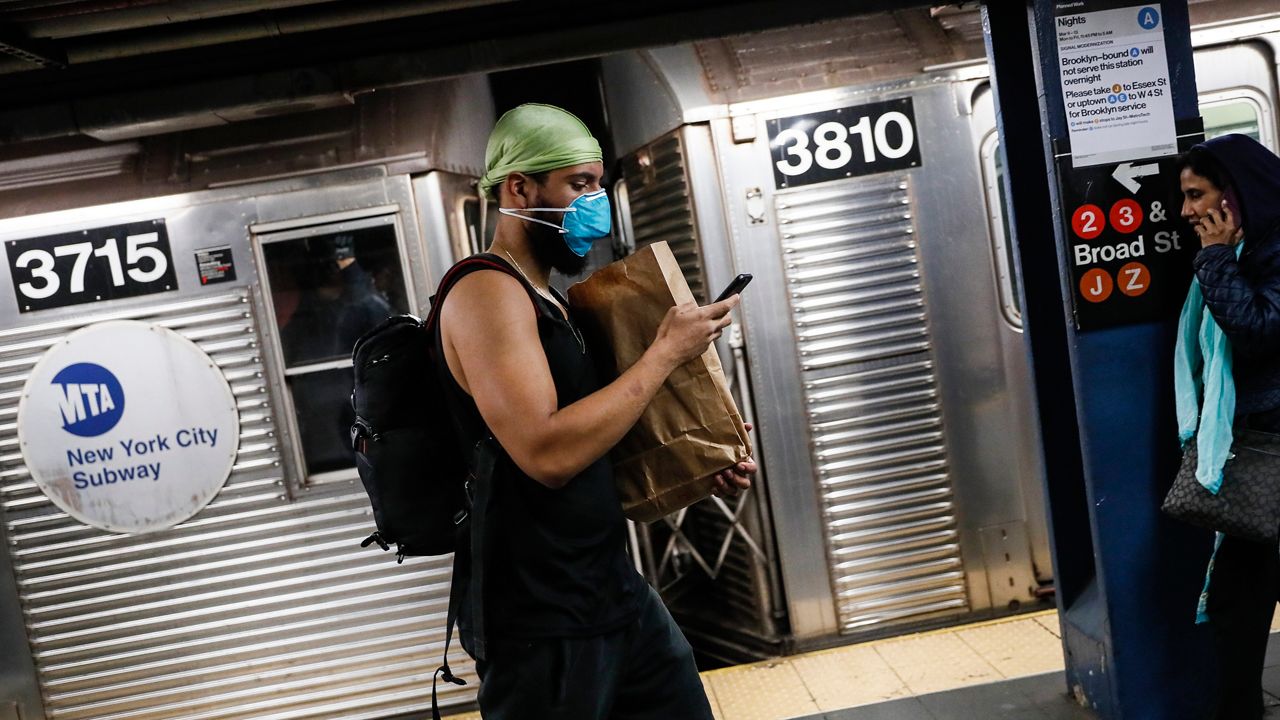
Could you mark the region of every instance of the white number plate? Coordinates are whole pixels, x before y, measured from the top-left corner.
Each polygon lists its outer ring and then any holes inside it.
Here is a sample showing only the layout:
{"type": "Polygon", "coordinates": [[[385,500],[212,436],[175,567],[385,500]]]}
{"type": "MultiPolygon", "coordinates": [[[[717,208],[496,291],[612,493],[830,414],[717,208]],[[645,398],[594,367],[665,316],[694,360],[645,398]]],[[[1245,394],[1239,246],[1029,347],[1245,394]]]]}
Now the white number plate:
{"type": "Polygon", "coordinates": [[[43,237],[6,241],[4,245],[19,311],[23,313],[76,304],[104,301],[178,289],[164,220],[151,220],[43,237]]]}
{"type": "Polygon", "coordinates": [[[894,100],[769,120],[767,124],[776,187],[781,189],[922,165],[920,146],[911,97],[894,100]]]}

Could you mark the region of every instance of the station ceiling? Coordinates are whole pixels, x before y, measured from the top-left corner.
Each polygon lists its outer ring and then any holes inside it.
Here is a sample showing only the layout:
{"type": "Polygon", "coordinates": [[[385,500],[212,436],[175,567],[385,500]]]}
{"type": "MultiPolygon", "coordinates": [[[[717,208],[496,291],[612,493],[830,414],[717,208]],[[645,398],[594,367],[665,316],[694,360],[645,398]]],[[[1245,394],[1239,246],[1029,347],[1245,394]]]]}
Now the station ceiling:
{"type": "MultiPolygon", "coordinates": [[[[917,47],[920,62],[971,59],[983,55],[976,0],[943,4],[906,0],[602,0],[592,3],[562,0],[0,0],[0,145],[82,133],[103,140],[181,129],[172,119],[217,111],[223,119],[313,110],[322,99],[473,73],[590,57],[628,49],[691,41],[717,41],[713,52],[732,64],[734,44],[715,39],[844,18],[876,16],[917,47]]],[[[880,48],[865,34],[832,40],[866,45],[867,57],[849,68],[833,69],[855,79],[901,50],[880,48]]],[[[1275,0],[1192,0],[1192,11],[1243,4],[1267,6],[1275,0]]],[[[1024,0],[989,0],[993,12],[1023,12],[1024,0]]],[[[728,99],[748,97],[750,86],[723,88],[728,99]]],[[[760,77],[743,81],[763,88],[760,77]]],[[[790,48],[800,63],[802,48],[790,48]]]]}
{"type": "Polygon", "coordinates": [[[416,74],[443,76],[595,55],[627,48],[668,43],[920,5],[908,0],[861,0],[857,2],[685,0],[646,0],[642,2],[566,2],[562,0],[0,0],[0,104],[22,106],[167,85],[180,85],[218,77],[302,67],[326,67],[364,73],[341,64],[373,58],[419,65],[416,74]]]}

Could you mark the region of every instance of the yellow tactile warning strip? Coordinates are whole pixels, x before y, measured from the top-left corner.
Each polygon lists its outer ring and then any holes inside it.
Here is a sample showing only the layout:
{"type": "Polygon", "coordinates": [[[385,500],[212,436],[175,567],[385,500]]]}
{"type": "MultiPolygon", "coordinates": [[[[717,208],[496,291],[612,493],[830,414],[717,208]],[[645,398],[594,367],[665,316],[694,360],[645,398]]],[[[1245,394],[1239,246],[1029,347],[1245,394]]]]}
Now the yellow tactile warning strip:
{"type": "Polygon", "coordinates": [[[718,711],[724,720],[773,720],[784,717],[812,715],[820,710],[801,674],[788,657],[772,661],[732,667],[733,672],[720,671],[708,673],[707,678],[715,692],[718,711]]]}
{"type": "Polygon", "coordinates": [[[1046,613],[1035,615],[1034,619],[1056,637],[1061,638],[1061,628],[1059,619],[1056,611],[1051,611],[1046,613]]]}
{"type": "Polygon", "coordinates": [[[1003,678],[992,663],[986,660],[955,633],[920,637],[909,637],[875,646],[877,653],[887,661],[913,694],[933,693],[966,685],[996,681],[1003,678]]]}
{"type": "Polygon", "coordinates": [[[1024,619],[999,625],[957,630],[955,634],[1005,678],[1062,670],[1064,665],[1063,651],[1057,635],[1034,619],[1024,619]]]}
{"type": "MultiPolygon", "coordinates": [[[[705,672],[701,677],[717,720],[782,720],[972,685],[1061,670],[1064,666],[1057,613],[1051,610],[923,633],[897,637],[705,672]]],[[[480,720],[478,712],[452,716],[450,720],[480,720]]],[[[1280,612],[1273,626],[1280,628],[1280,612]]]]}
{"type": "Polygon", "coordinates": [[[791,664],[796,667],[819,708],[824,710],[892,700],[911,694],[904,680],[875,648],[869,645],[847,647],[841,652],[814,653],[790,658],[791,664]]]}

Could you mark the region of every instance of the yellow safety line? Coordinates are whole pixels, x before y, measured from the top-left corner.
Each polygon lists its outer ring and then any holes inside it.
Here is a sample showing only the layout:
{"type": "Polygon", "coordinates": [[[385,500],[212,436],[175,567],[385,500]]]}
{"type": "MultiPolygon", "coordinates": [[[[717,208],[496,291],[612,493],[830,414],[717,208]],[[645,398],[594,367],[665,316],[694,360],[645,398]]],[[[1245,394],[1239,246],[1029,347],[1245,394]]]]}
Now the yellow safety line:
{"type": "MultiPolygon", "coordinates": [[[[903,635],[880,638],[874,640],[822,649],[791,656],[780,656],[753,663],[744,664],[702,672],[704,679],[714,675],[721,677],[753,668],[775,666],[805,657],[827,655],[846,652],[855,647],[873,647],[886,645],[908,639],[932,637],[955,633],[966,630],[1008,624],[1023,620],[1057,615],[1055,608],[997,618],[903,635]]],[[[715,696],[713,687],[707,682],[708,699],[718,711],[718,717],[726,717],[715,696]]],[[[476,712],[451,716],[449,720],[476,720],[480,715],[476,712]]],[[[989,660],[983,655],[974,650],[978,657],[989,664],[989,660]]],[[[891,666],[886,666],[896,674],[897,670],[891,666]]],[[[1276,617],[1280,620],[1280,610],[1276,617]]],[[[996,673],[1001,673],[992,666],[996,673]]],[[[903,681],[904,688],[907,682],[903,681]]]]}
{"type": "Polygon", "coordinates": [[[726,674],[753,667],[770,666],[781,662],[805,657],[818,656],[843,652],[855,647],[873,647],[903,640],[909,638],[922,638],[953,633],[963,630],[987,627],[1051,615],[1057,616],[1057,609],[1050,609],[997,618],[962,625],[945,627],[903,635],[880,638],[874,640],[822,649],[791,656],[780,656],[756,662],[731,666],[702,672],[703,677],[719,674],[726,674]]]}

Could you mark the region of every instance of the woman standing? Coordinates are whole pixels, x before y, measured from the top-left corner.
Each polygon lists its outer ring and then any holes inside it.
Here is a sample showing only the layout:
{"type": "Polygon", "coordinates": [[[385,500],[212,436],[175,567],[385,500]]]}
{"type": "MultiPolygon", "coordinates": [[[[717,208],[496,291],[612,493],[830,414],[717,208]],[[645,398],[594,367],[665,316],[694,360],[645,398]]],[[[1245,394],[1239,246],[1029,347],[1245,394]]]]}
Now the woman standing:
{"type": "MultiPolygon", "coordinates": [[[[1193,263],[1206,307],[1229,344],[1230,376],[1235,384],[1234,426],[1280,433],[1280,159],[1255,140],[1232,133],[1193,147],[1180,161],[1180,182],[1184,200],[1180,214],[1192,224],[1202,246],[1193,263]]],[[[1280,554],[1277,547],[1223,535],[1214,559],[1206,608],[1217,646],[1220,671],[1218,720],[1252,720],[1263,716],[1261,677],[1272,616],[1280,596],[1280,554]]]]}

